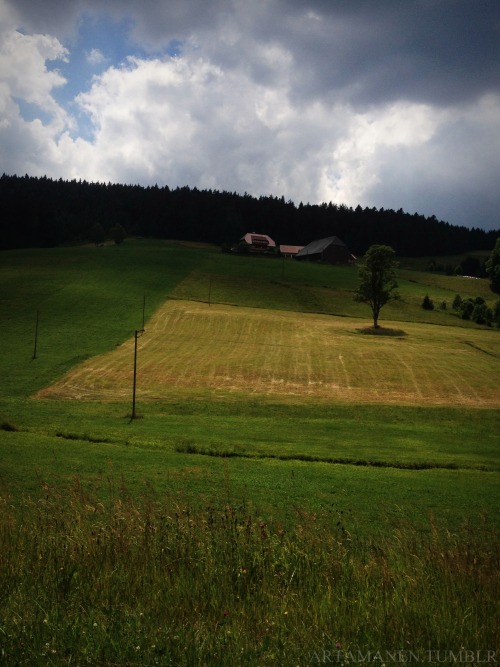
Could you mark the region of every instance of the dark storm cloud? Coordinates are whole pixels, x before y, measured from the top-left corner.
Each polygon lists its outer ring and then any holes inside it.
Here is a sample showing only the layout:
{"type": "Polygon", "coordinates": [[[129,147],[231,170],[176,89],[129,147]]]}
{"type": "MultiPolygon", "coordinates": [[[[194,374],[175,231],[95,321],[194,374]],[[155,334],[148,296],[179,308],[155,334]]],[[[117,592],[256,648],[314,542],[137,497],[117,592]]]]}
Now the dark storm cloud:
{"type": "MultiPolygon", "coordinates": [[[[292,54],[295,72],[294,96],[298,99],[322,98],[343,99],[355,104],[365,105],[404,100],[443,105],[461,103],[487,92],[500,90],[500,2],[496,0],[354,0],[277,0],[241,3],[237,0],[172,0],[168,2],[125,0],[10,0],[11,4],[33,30],[63,32],[74,22],[79,12],[104,12],[118,17],[132,16],[136,24],[135,35],[152,46],[166,45],[171,39],[186,39],[196,34],[205,50],[226,67],[240,67],[242,57],[247,58],[249,69],[258,61],[258,49],[270,44],[278,44],[292,54]],[[234,39],[227,41],[230,30],[234,30],[234,39]]],[[[253,74],[257,80],[269,77],[270,71],[255,64],[253,74]]]]}
{"type": "Polygon", "coordinates": [[[300,79],[296,89],[297,95],[341,96],[353,102],[364,104],[389,102],[402,99],[443,105],[460,103],[488,92],[500,90],[500,3],[495,0],[419,0],[363,2],[312,1],[306,4],[289,0],[282,3],[283,11],[293,9],[283,27],[281,39],[291,45],[300,79]],[[312,12],[317,12],[316,28],[313,18],[307,17],[312,12]],[[290,38],[291,29],[295,35],[290,38]]]}
{"type": "Polygon", "coordinates": [[[160,42],[176,34],[187,35],[198,28],[209,29],[217,22],[219,14],[232,5],[226,0],[189,0],[189,2],[178,0],[159,1],[155,0],[144,0],[140,3],[135,0],[46,0],[42,2],[35,0],[5,0],[20,19],[22,26],[32,31],[49,32],[61,38],[73,30],[78,16],[82,14],[103,14],[114,17],[119,20],[125,17],[132,17],[137,24],[140,35],[151,42],[160,42]]]}
{"type": "Polygon", "coordinates": [[[384,150],[384,159],[379,161],[378,180],[364,195],[378,207],[397,208],[401,200],[405,200],[406,210],[435,216],[460,225],[487,228],[500,228],[500,194],[498,188],[498,163],[500,152],[500,134],[483,130],[491,126],[491,116],[498,113],[498,108],[487,102],[469,108],[464,114],[451,117],[448,122],[443,123],[430,142],[408,148],[399,146],[384,150]]]}

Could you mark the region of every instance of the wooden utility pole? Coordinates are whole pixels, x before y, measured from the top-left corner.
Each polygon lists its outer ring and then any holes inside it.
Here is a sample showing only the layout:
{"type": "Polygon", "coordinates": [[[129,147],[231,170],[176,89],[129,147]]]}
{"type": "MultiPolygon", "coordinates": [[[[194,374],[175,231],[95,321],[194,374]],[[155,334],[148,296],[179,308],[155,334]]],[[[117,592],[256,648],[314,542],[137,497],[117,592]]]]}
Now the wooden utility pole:
{"type": "Polygon", "coordinates": [[[33,354],[32,359],[36,359],[37,357],[37,342],[38,336],[39,316],[39,312],[37,309],[36,314],[36,318],[35,335],[34,350],[33,354]]]}
{"type": "Polygon", "coordinates": [[[135,330],[134,351],[134,360],[133,383],[133,396],[132,411],[131,418],[132,420],[136,418],[136,389],[137,367],[137,346],[138,334],[143,333],[144,329],[139,330],[135,330]]]}

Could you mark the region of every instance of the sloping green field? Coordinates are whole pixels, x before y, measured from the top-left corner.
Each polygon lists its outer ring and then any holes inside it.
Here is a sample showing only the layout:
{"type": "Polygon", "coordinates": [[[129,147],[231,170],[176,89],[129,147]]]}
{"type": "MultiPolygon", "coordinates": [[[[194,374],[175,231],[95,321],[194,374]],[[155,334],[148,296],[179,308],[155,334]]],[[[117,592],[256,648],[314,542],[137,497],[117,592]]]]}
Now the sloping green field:
{"type": "MultiPolygon", "coordinates": [[[[332,267],[222,254],[217,248],[141,240],[102,248],[89,247],[7,252],[0,257],[2,337],[0,420],[17,431],[0,430],[0,447],[5,447],[1,480],[5,492],[37,489],[38,480],[57,474],[69,479],[76,471],[94,483],[103,469],[98,452],[110,447],[114,466],[136,488],[151,477],[151,468],[160,452],[169,470],[199,466],[200,474],[175,475],[174,487],[196,496],[211,454],[224,457],[234,475],[233,488],[279,510],[284,494],[303,502],[302,490],[289,480],[278,488],[260,466],[263,483],[245,491],[245,467],[237,467],[235,456],[281,458],[281,471],[287,476],[287,461],[309,460],[313,471],[306,497],[317,504],[314,489],[331,470],[318,467],[322,463],[384,466],[375,475],[388,476],[391,468],[497,469],[500,332],[460,320],[451,310],[427,312],[420,307],[422,293],[451,301],[454,295],[475,296],[474,288],[487,295],[488,282],[402,271],[399,301],[388,307],[381,335],[370,335],[368,309],[352,299],[357,276],[355,267],[332,267]],[[137,339],[137,410],[142,418],[130,424],[135,330],[141,328],[144,314],[146,331],[137,339]],[[36,310],[39,314],[37,358],[33,359],[36,310]]],[[[492,477],[471,501],[475,486],[464,482],[465,495],[455,508],[456,521],[482,497],[489,514],[496,499],[487,489],[492,477]]],[[[380,484],[381,502],[393,502],[391,488],[380,484]]],[[[413,482],[418,490],[427,484],[422,472],[413,482]]],[[[356,494],[348,496],[356,506],[365,502],[356,494]]],[[[165,478],[154,474],[155,481],[163,487],[165,478]]]]}

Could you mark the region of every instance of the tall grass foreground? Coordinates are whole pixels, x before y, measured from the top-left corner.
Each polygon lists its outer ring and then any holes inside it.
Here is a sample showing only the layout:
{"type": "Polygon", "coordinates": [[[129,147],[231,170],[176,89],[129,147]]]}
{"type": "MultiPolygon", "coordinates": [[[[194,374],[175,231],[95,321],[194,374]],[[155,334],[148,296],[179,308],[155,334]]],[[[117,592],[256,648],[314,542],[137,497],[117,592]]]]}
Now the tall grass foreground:
{"type": "Polygon", "coordinates": [[[457,534],[437,530],[430,517],[428,532],[418,533],[409,525],[374,540],[360,539],[346,531],[339,513],[314,514],[299,510],[291,527],[260,519],[247,506],[210,505],[198,510],[183,505],[175,498],[159,497],[152,491],[138,502],[123,487],[101,500],[88,495],[77,480],[71,490],[45,485],[39,499],[27,498],[14,507],[7,498],[0,498],[0,661],[3,666],[28,665],[304,665],[334,662],[331,656],[374,655],[378,652],[403,651],[419,660],[434,651],[490,651],[497,646],[499,559],[495,538],[485,540],[485,530],[466,525],[457,534]]]}

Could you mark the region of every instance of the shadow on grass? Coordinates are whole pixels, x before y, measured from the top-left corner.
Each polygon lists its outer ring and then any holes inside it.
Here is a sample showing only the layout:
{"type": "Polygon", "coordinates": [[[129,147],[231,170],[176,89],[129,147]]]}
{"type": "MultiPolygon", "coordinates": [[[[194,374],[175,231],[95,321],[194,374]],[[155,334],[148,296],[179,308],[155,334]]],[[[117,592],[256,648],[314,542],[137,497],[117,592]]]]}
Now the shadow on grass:
{"type": "Polygon", "coordinates": [[[403,330],[398,329],[386,328],[380,326],[376,328],[372,327],[359,328],[355,330],[364,335],[372,335],[377,336],[392,337],[403,338],[407,336],[407,333],[403,330]]]}
{"type": "Polygon", "coordinates": [[[284,461],[300,461],[310,463],[323,463],[366,467],[393,468],[405,470],[424,470],[437,469],[454,470],[465,469],[480,470],[485,472],[496,471],[496,467],[484,466],[471,466],[465,465],[461,466],[455,462],[443,463],[432,461],[388,461],[368,459],[358,459],[346,457],[326,457],[302,454],[289,454],[253,453],[222,449],[199,447],[192,443],[186,444],[182,443],[175,446],[175,452],[182,454],[196,454],[202,456],[225,458],[237,458],[262,460],[269,459],[284,461]]]}

